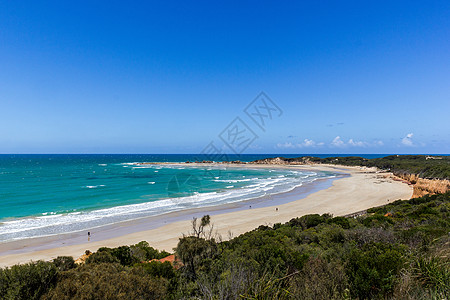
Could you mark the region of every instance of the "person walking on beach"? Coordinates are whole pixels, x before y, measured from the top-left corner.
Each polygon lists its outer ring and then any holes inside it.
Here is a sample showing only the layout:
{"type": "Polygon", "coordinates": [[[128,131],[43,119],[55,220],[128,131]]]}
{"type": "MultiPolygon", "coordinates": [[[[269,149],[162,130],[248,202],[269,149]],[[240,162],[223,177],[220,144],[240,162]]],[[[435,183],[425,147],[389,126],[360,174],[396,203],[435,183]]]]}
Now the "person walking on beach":
{"type": "Polygon", "coordinates": [[[88,230],[88,241],[90,241],[90,232],[88,230]]]}

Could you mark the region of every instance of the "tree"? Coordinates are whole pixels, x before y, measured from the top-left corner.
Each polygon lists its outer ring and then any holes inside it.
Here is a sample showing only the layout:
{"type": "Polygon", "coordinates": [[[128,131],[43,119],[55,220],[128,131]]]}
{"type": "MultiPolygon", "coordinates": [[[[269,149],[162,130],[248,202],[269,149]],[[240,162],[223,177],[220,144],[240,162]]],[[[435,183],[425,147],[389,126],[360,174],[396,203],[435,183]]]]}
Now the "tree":
{"type": "Polygon", "coordinates": [[[192,231],[191,236],[185,236],[179,240],[179,242],[176,248],[176,255],[180,258],[184,265],[183,269],[188,277],[193,279],[197,279],[197,271],[199,268],[207,266],[211,259],[215,258],[218,252],[218,245],[212,237],[213,233],[213,226],[210,226],[210,215],[204,215],[198,224],[198,218],[194,218],[192,222],[192,231]],[[207,225],[211,227],[207,231],[206,229],[207,225]]]}
{"type": "Polygon", "coordinates": [[[210,215],[206,215],[201,218],[199,225],[198,223],[198,219],[197,218],[193,218],[192,225],[193,235],[200,239],[201,235],[204,238],[210,239],[212,235],[213,227],[214,226],[211,226],[209,231],[205,231],[205,227],[209,225],[210,225],[210,215]]]}

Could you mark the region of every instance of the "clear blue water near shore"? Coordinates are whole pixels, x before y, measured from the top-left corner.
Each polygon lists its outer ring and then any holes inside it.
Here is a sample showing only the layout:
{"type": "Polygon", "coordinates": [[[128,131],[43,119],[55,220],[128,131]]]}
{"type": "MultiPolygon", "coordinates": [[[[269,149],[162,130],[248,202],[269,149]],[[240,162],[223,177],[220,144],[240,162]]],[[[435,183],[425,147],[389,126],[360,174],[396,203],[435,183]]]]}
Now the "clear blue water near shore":
{"type": "MultiPolygon", "coordinates": [[[[0,155],[0,241],[6,241],[78,231],[129,220],[192,208],[212,206],[248,200],[289,191],[296,187],[308,184],[322,178],[333,178],[336,174],[329,172],[318,172],[264,168],[234,168],[204,166],[194,167],[187,165],[139,165],[140,162],[184,162],[204,159],[198,155],[0,155]]],[[[248,161],[281,155],[241,155],[228,158],[248,161]]],[[[384,155],[364,155],[368,158],[380,157],[384,155]]],[[[282,155],[286,157],[296,157],[299,155],[282,155]]],[[[324,157],[334,155],[320,155],[324,157]]]]}

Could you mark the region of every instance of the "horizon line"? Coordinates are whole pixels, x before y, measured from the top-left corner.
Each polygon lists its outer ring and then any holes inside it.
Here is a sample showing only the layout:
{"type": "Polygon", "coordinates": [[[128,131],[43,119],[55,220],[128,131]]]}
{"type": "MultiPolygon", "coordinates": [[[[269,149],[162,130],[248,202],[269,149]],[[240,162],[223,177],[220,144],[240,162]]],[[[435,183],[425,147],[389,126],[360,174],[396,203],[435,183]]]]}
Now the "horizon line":
{"type": "MultiPolygon", "coordinates": [[[[298,155],[302,156],[325,155],[450,155],[450,153],[248,153],[242,154],[228,153],[224,153],[220,155],[231,155],[235,156],[252,155],[298,155]]],[[[195,153],[0,153],[0,155],[207,155],[209,154],[195,153]]]]}

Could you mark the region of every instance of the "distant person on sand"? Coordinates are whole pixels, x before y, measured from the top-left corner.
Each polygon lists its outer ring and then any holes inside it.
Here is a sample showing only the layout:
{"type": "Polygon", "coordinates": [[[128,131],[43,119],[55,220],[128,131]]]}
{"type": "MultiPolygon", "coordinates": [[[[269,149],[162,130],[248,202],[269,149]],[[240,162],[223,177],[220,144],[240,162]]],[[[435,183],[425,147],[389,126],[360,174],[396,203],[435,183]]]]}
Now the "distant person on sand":
{"type": "Polygon", "coordinates": [[[88,233],[88,241],[90,241],[90,235],[91,235],[89,231],[88,233]]]}

